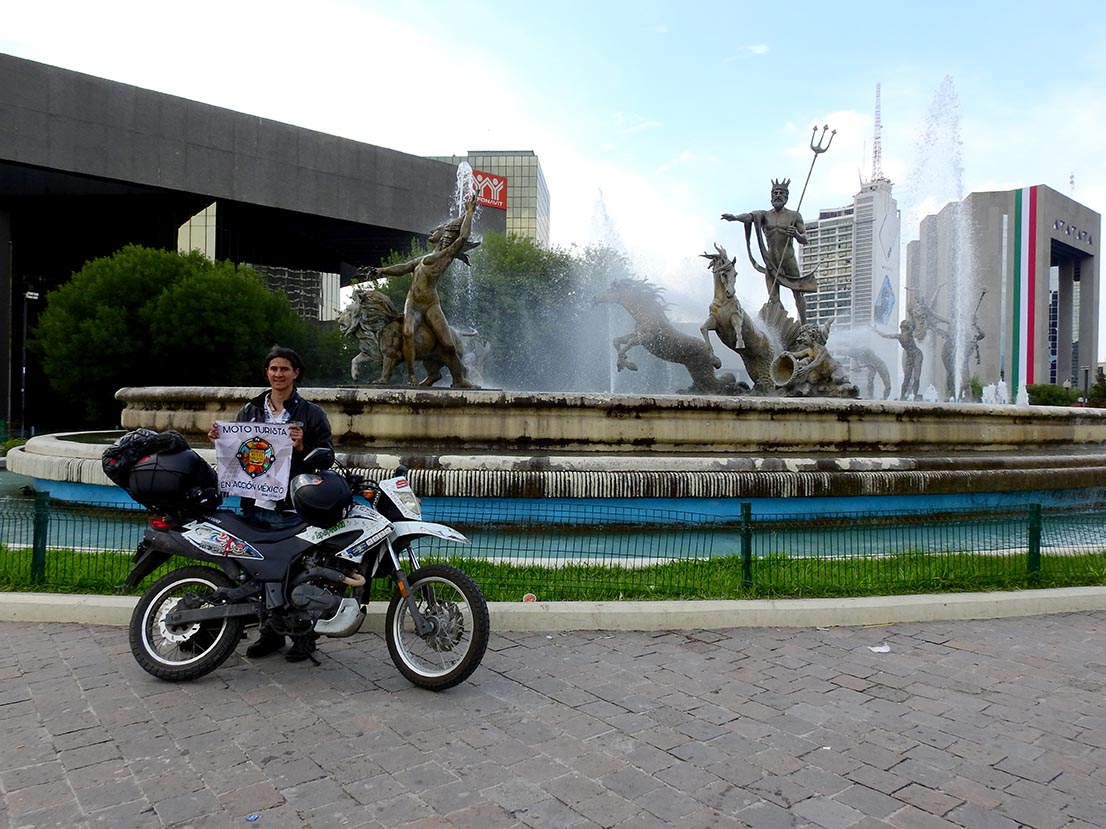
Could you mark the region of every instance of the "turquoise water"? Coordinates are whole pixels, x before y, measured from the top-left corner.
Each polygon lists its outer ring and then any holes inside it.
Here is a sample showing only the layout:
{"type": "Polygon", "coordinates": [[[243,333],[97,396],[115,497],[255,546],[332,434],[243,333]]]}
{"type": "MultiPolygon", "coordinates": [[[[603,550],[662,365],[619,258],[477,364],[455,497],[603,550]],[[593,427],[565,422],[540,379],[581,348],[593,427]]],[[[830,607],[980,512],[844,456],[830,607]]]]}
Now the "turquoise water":
{"type": "MultiPolygon", "coordinates": [[[[1027,502],[1041,504],[1047,513],[1041,541],[1044,549],[1097,547],[1105,521],[1088,504],[1102,501],[1101,493],[1060,491],[1048,493],[974,494],[856,499],[751,499],[755,526],[750,541],[754,558],[776,554],[830,557],[885,554],[900,551],[971,551],[1004,554],[1027,548],[1027,502]],[[882,515],[882,520],[856,522],[825,519],[829,514],[882,515]],[[966,508],[976,514],[955,516],[966,508]],[[1082,516],[1070,516],[1073,506],[1082,516]],[[936,521],[934,513],[946,513],[936,521]]],[[[473,499],[424,498],[424,519],[451,525],[468,535],[473,545],[466,550],[448,544],[434,551],[440,554],[463,554],[533,563],[568,559],[627,563],[733,555],[741,553],[740,504],[734,500],[695,499],[693,503],[659,499],[473,499]]],[[[101,506],[59,502],[52,490],[48,546],[93,550],[134,550],[146,526],[146,514],[117,487],[93,488],[101,506]],[[106,507],[104,493],[117,496],[115,503],[106,507]]],[[[0,540],[13,547],[32,544],[34,518],[30,479],[0,469],[0,540]]]]}
{"type": "Polygon", "coordinates": [[[33,481],[29,478],[15,474],[4,469],[0,469],[0,497],[23,497],[27,494],[27,490],[33,487],[33,481]]]}

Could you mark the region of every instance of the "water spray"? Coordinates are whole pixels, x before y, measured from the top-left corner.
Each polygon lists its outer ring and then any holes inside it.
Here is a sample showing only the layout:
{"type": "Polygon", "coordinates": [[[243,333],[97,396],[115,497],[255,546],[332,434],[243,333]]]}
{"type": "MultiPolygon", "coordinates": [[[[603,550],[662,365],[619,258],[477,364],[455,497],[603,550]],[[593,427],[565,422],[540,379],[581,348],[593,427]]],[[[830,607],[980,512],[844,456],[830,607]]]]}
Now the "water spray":
{"type": "Polygon", "coordinates": [[[458,166],[456,176],[455,199],[458,217],[464,215],[465,204],[474,196],[476,191],[474,174],[471,165],[466,161],[461,161],[458,166]]]}

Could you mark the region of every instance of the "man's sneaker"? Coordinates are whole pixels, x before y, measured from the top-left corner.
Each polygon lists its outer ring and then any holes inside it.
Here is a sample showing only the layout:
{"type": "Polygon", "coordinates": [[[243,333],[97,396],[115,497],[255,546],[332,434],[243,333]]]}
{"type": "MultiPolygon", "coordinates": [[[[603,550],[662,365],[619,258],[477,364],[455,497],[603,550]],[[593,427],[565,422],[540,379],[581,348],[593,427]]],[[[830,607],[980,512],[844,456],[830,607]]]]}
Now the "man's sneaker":
{"type": "Polygon", "coordinates": [[[246,648],[246,656],[250,658],[259,658],[267,656],[281,649],[285,644],[285,637],[268,629],[264,629],[261,633],[257,641],[246,648]]]}

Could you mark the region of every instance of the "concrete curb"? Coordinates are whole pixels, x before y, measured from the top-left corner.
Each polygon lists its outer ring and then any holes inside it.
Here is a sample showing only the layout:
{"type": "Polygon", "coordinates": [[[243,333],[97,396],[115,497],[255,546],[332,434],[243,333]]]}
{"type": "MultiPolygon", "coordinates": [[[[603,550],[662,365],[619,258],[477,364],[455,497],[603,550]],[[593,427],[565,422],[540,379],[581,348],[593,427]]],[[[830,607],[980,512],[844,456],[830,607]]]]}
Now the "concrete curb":
{"type": "MultiPolygon", "coordinates": [[[[852,598],[744,601],[489,603],[492,628],[497,631],[653,630],[694,630],[745,627],[821,627],[875,625],[905,622],[1002,618],[1097,610],[1106,610],[1106,586],[1021,591],[852,598]]],[[[58,594],[0,593],[0,621],[45,622],[127,626],[137,599],[128,597],[58,594]]],[[[370,604],[363,630],[382,632],[386,604],[370,604]]]]}

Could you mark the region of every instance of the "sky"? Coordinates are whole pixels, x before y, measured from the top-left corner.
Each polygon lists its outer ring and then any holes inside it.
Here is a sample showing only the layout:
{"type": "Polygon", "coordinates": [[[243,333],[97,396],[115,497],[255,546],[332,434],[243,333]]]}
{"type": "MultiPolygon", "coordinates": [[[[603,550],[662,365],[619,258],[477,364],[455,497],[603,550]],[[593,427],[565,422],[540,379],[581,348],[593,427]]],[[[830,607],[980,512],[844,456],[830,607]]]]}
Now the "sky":
{"type": "Polygon", "coordinates": [[[898,4],[689,0],[561,0],[557,2],[378,0],[192,0],[185,4],[105,0],[99,2],[0,0],[0,52],[417,155],[461,155],[474,150],[532,150],[538,155],[550,190],[552,243],[567,248],[602,241],[623,246],[640,276],[664,287],[677,319],[699,320],[710,301],[711,282],[700,254],[719,244],[738,257],[739,295],[745,302],[763,302],[763,281],[746,262],[741,224],[721,222],[719,215],[769,207],[770,180],[791,178],[791,206],[810,220],[821,210],[850,204],[862,181],[872,178],[877,83],[881,102],[881,170],[892,182],[903,220],[902,243],[916,238],[919,218],[968,193],[1043,184],[1106,213],[1106,5],[1099,0],[1069,0],[1063,4],[986,0],[898,4]],[[817,156],[809,149],[813,130],[825,125],[837,132],[827,151],[817,156]]]}

